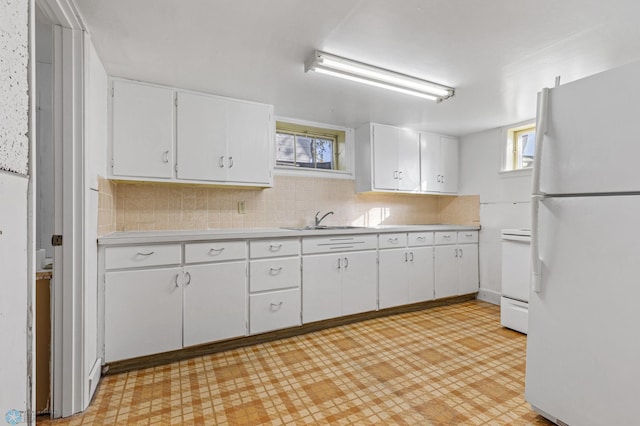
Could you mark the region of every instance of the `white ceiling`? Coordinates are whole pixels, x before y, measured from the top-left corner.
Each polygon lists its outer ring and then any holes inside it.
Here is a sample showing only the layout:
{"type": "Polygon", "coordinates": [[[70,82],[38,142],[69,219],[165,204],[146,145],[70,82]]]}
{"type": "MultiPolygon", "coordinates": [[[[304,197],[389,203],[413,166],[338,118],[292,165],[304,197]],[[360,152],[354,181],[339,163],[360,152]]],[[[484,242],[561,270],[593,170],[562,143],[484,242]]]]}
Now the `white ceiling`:
{"type": "Polygon", "coordinates": [[[530,119],[535,115],[536,94],[542,87],[554,85],[556,75],[564,83],[640,59],[640,1],[632,0],[364,0],[75,0],[98,52],[110,75],[273,104],[277,115],[352,127],[372,121],[455,135],[462,135],[530,119]],[[456,87],[456,96],[440,104],[315,73],[305,74],[303,63],[316,49],[456,87]]]}

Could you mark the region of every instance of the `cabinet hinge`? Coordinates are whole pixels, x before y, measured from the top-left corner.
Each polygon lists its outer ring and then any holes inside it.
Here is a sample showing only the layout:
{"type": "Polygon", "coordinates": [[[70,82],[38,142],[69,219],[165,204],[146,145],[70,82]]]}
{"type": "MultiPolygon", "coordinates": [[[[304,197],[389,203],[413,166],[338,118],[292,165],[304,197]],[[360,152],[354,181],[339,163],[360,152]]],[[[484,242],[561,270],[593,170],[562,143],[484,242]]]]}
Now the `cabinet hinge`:
{"type": "Polygon", "coordinates": [[[115,89],[113,86],[112,89],[111,94],[113,98],[114,96],[115,89]]]}
{"type": "Polygon", "coordinates": [[[112,157],[111,162],[111,167],[113,170],[114,166],[114,160],[112,157]]]}
{"type": "Polygon", "coordinates": [[[175,105],[177,108],[178,104],[178,98],[176,94],[175,101],[175,105]]]}
{"type": "Polygon", "coordinates": [[[178,163],[175,163],[175,171],[177,174],[178,170],[178,163]]]}

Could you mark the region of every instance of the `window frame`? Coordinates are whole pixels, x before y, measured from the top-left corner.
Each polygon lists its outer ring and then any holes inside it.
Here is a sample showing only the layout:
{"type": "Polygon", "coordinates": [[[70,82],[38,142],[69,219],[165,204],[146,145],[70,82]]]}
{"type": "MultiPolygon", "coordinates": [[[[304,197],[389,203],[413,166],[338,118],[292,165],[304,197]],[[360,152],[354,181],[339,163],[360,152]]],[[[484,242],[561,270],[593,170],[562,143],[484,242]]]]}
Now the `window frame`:
{"type": "MultiPolygon", "coordinates": [[[[315,140],[327,140],[331,142],[332,146],[332,150],[331,159],[332,165],[338,166],[338,137],[334,134],[323,134],[319,132],[305,131],[285,130],[281,129],[281,130],[276,129],[276,142],[278,134],[290,135],[294,137],[294,154],[293,165],[278,164],[278,159],[276,154],[276,166],[281,167],[286,167],[316,170],[328,170],[332,171],[339,170],[332,167],[331,169],[318,168],[315,156],[314,154],[313,167],[299,166],[297,158],[297,138],[302,137],[311,138],[315,140]]],[[[312,151],[316,151],[315,150],[312,146],[312,151]]],[[[276,147],[276,152],[277,154],[277,145],[276,147]]]]}
{"type": "Polygon", "coordinates": [[[287,117],[277,116],[275,119],[273,135],[273,165],[274,175],[289,176],[298,176],[328,178],[343,179],[354,179],[354,129],[347,127],[337,125],[315,122],[287,117]],[[342,164],[342,168],[333,170],[281,165],[277,165],[277,156],[276,133],[282,132],[285,133],[289,131],[288,125],[295,129],[296,132],[300,128],[308,127],[313,129],[310,133],[318,134],[321,137],[327,134],[335,135],[342,131],[344,135],[343,140],[338,139],[338,148],[334,148],[334,157],[339,156],[338,164],[342,164]],[[326,133],[321,130],[326,130],[326,133]]]}
{"type": "Polygon", "coordinates": [[[518,147],[517,139],[518,135],[537,129],[535,120],[528,120],[507,126],[502,128],[502,158],[501,162],[500,173],[505,173],[512,174],[517,173],[519,174],[524,173],[529,174],[532,170],[532,165],[527,167],[517,167],[521,156],[520,147],[518,147]]]}

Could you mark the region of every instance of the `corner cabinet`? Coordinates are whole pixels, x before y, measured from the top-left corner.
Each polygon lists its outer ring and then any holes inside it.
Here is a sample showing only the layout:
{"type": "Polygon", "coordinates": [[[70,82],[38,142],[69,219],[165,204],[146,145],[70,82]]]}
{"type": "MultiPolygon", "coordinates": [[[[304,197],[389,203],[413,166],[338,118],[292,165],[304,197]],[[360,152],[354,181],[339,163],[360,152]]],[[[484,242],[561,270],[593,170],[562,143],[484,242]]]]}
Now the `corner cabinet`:
{"type": "Polygon", "coordinates": [[[420,158],[419,154],[420,144],[418,131],[371,123],[357,129],[355,134],[356,140],[356,187],[358,192],[371,191],[385,191],[416,192],[420,191],[420,158]]]}
{"type": "Polygon", "coordinates": [[[435,134],[421,133],[420,138],[421,174],[421,191],[432,193],[444,193],[455,194],[458,190],[458,142],[457,138],[435,134]]]}
{"type": "Polygon", "coordinates": [[[164,181],[183,183],[202,183],[266,187],[272,185],[274,123],[273,107],[269,105],[233,99],[126,80],[114,79],[112,88],[110,153],[111,157],[111,178],[123,180],[164,181]]]}

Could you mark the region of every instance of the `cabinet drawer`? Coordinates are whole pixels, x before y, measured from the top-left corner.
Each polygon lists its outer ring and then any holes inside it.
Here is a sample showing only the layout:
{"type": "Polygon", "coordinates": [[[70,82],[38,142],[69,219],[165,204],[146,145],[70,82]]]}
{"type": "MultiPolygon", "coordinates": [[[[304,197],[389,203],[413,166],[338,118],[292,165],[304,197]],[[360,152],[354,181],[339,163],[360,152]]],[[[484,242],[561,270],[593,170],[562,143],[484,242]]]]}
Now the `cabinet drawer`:
{"type": "Polygon", "coordinates": [[[457,240],[457,232],[453,231],[449,232],[435,232],[435,244],[438,245],[455,244],[457,240]]]}
{"type": "Polygon", "coordinates": [[[273,292],[250,295],[250,334],[260,333],[278,329],[301,325],[301,310],[300,289],[290,289],[292,290],[277,291],[273,292]]]}
{"type": "Polygon", "coordinates": [[[181,251],[181,245],[176,244],[170,245],[152,245],[138,246],[116,247],[107,247],[105,250],[105,269],[114,269],[143,267],[180,264],[182,260],[181,251]]]}
{"type": "Polygon", "coordinates": [[[290,258],[259,260],[254,260],[250,261],[250,292],[256,292],[295,287],[300,287],[300,257],[291,257],[290,258]]]}
{"type": "Polygon", "coordinates": [[[242,241],[225,241],[223,242],[214,242],[185,244],[185,263],[209,262],[246,259],[246,242],[242,241]]]}
{"type": "Polygon", "coordinates": [[[458,231],[457,234],[457,242],[460,243],[477,243],[478,241],[478,231],[458,231]]]}
{"type": "Polygon", "coordinates": [[[433,245],[434,241],[434,236],[433,232],[417,232],[413,233],[408,233],[408,245],[411,247],[424,246],[428,246],[433,245]]]}
{"type": "Polygon", "coordinates": [[[303,254],[313,253],[334,252],[375,249],[377,249],[377,235],[373,234],[367,234],[365,235],[337,235],[329,237],[308,237],[302,239],[302,250],[303,254]]]}
{"type": "Polygon", "coordinates": [[[277,239],[275,240],[255,240],[249,242],[250,254],[250,258],[259,258],[298,255],[299,253],[299,248],[300,244],[298,239],[277,239]]]}
{"type": "Polygon", "coordinates": [[[406,247],[407,243],[407,233],[391,233],[387,234],[379,234],[379,248],[382,249],[389,248],[406,247]]]}

